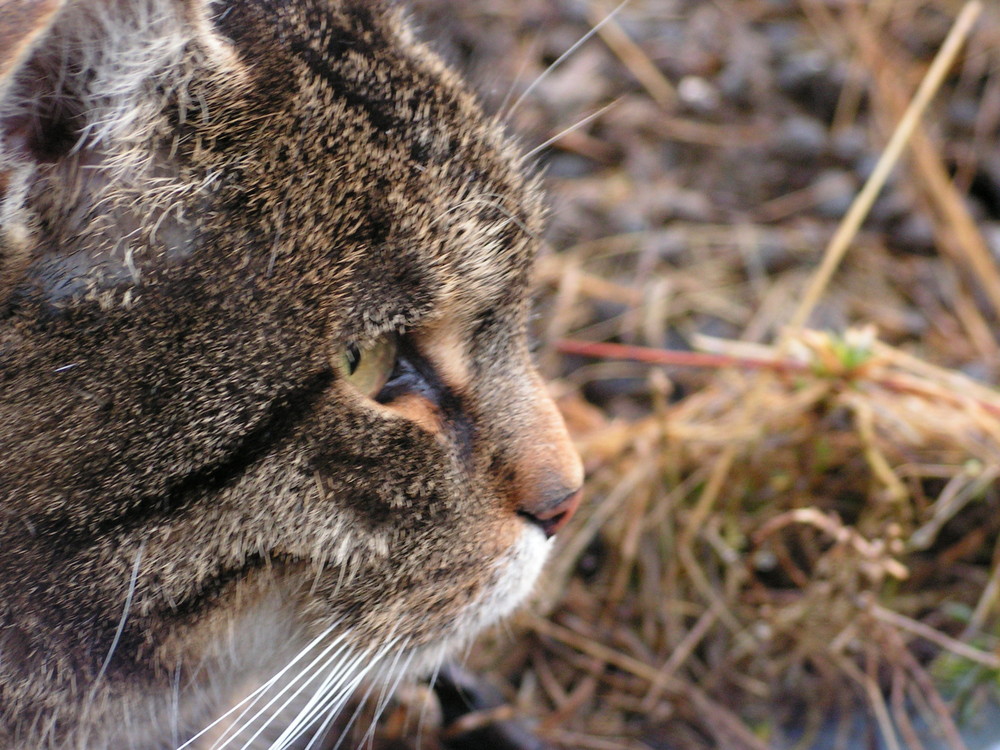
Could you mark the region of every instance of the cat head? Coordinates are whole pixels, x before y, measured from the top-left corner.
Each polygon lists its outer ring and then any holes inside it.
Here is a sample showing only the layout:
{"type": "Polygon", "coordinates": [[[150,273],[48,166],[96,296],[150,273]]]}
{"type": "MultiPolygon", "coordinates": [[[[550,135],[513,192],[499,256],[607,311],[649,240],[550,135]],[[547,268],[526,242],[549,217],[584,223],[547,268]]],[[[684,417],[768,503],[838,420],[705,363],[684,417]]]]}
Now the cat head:
{"type": "Polygon", "coordinates": [[[125,703],[152,705],[169,681],[217,690],[275,666],[310,639],[342,642],[354,652],[394,644],[417,662],[463,640],[521,603],[537,577],[552,534],[574,510],[583,475],[560,418],[533,365],[526,338],[528,281],[541,227],[540,192],[498,124],[487,118],[455,75],[411,34],[398,10],[369,0],[6,0],[0,7],[0,516],[0,711],[12,737],[60,737],[77,730],[110,737],[100,723],[125,703]]]}

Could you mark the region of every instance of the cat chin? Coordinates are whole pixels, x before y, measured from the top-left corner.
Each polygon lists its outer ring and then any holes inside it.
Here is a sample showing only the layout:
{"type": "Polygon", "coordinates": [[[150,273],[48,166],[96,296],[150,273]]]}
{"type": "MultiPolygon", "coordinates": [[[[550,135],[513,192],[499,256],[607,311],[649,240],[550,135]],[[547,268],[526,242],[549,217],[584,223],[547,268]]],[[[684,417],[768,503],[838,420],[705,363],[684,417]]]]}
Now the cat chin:
{"type": "Polygon", "coordinates": [[[382,695],[408,680],[435,675],[445,661],[469,645],[480,632],[512,613],[531,595],[552,544],[537,526],[526,523],[509,550],[495,563],[491,583],[457,615],[449,632],[432,642],[410,647],[404,636],[362,648],[352,643],[350,630],[339,632],[335,624],[308,644],[300,641],[301,635],[284,612],[286,601],[279,595],[268,597],[231,629],[233,637],[223,650],[228,656],[219,659],[214,688],[194,699],[194,704],[214,704],[219,709],[213,717],[202,714],[200,730],[183,748],[207,748],[222,740],[225,747],[238,747],[249,740],[248,747],[286,747],[274,737],[285,737],[290,726],[306,734],[346,709],[352,698],[382,695]],[[270,652],[266,665],[247,670],[248,663],[270,652]],[[273,653],[277,644],[283,655],[277,663],[273,653]],[[238,672],[243,679],[233,679],[238,672]]]}
{"type": "Polygon", "coordinates": [[[553,543],[536,525],[527,523],[504,557],[497,561],[494,568],[493,579],[480,596],[460,614],[451,633],[434,643],[417,647],[410,662],[409,672],[415,676],[426,676],[438,668],[443,661],[464,648],[482,631],[509,616],[529,598],[541,573],[553,543]]]}

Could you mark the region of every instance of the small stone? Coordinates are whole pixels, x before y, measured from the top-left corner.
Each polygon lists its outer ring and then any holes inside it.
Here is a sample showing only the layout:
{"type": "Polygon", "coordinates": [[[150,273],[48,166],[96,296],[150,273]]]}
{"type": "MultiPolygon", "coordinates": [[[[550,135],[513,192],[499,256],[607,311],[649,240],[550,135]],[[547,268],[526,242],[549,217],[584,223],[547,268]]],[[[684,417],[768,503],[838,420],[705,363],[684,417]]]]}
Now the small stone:
{"type": "Polygon", "coordinates": [[[830,65],[829,55],[820,50],[810,50],[790,55],[784,62],[779,70],[777,79],[780,87],[787,92],[796,92],[805,87],[811,86],[815,80],[829,71],[830,65]]]}
{"type": "Polygon", "coordinates": [[[909,196],[897,190],[884,191],[876,201],[869,213],[868,225],[882,225],[895,222],[901,222],[903,218],[914,210],[914,204],[909,196]]]}
{"type": "Polygon", "coordinates": [[[797,52],[788,56],[778,71],[777,81],[780,88],[815,116],[826,122],[831,121],[836,113],[847,72],[846,65],[842,62],[834,60],[823,50],[809,50],[804,52],[797,52]]]}
{"type": "Polygon", "coordinates": [[[713,219],[713,205],[707,196],[702,192],[680,189],[675,189],[669,197],[668,208],[673,219],[690,222],[707,222],[713,219]]]}
{"type": "Polygon", "coordinates": [[[718,109],[721,99],[718,89],[705,78],[698,76],[685,76],[679,83],[677,89],[678,96],[683,103],[692,110],[699,113],[709,113],[718,109]]]}
{"type": "Polygon", "coordinates": [[[780,157],[791,160],[807,160],[816,159],[823,155],[827,148],[828,142],[828,136],[826,128],[818,120],[805,116],[794,116],[787,119],[778,130],[773,142],[780,157]]]}
{"type": "Polygon", "coordinates": [[[785,55],[795,48],[797,42],[801,37],[801,27],[794,21],[785,21],[779,20],[766,24],[761,28],[761,32],[769,49],[776,55],[785,55]]]}
{"type": "Polygon", "coordinates": [[[936,247],[933,223],[929,218],[918,212],[910,212],[890,230],[886,234],[887,243],[890,247],[899,251],[926,256],[930,256],[936,254],[936,247]]]}
{"type": "Polygon", "coordinates": [[[981,231],[988,246],[995,259],[1000,263],[1000,222],[988,222],[981,226],[981,231]]]}
{"type": "Polygon", "coordinates": [[[556,152],[546,160],[545,173],[550,179],[576,179],[584,177],[594,172],[595,166],[593,161],[574,153],[562,153],[556,152]]]}
{"type": "Polygon", "coordinates": [[[966,98],[950,101],[947,110],[947,115],[952,125],[966,131],[974,131],[980,110],[979,106],[976,102],[966,98]]]}
{"type": "Polygon", "coordinates": [[[832,137],[832,152],[835,157],[845,162],[853,163],[866,154],[869,146],[867,136],[862,129],[856,126],[852,126],[841,130],[832,137]]]}
{"type": "Polygon", "coordinates": [[[721,93],[727,100],[742,106],[749,106],[751,102],[751,93],[753,89],[746,67],[737,64],[729,63],[719,75],[717,79],[721,93]]]}
{"type": "Polygon", "coordinates": [[[759,262],[766,273],[771,274],[779,273],[788,269],[798,260],[798,255],[789,244],[787,233],[783,231],[767,228],[758,231],[756,248],[754,248],[759,262]]]}
{"type": "Polygon", "coordinates": [[[851,173],[841,170],[827,170],[820,175],[817,181],[817,189],[819,200],[816,206],[816,212],[825,218],[838,219],[845,215],[856,195],[857,187],[855,179],[851,173]]]}

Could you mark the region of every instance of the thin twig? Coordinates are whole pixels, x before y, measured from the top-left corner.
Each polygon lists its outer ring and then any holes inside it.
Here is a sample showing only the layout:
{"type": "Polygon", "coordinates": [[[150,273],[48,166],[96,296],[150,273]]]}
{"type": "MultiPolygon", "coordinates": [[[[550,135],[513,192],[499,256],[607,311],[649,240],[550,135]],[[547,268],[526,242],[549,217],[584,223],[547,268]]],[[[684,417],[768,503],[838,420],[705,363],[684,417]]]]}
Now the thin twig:
{"type": "Polygon", "coordinates": [[[820,266],[814,274],[802,300],[790,319],[785,340],[789,340],[797,332],[802,329],[823,293],[854,238],[919,122],[920,118],[939,88],[971,30],[982,9],[980,0],[969,0],[956,20],[895,131],[866,183],[852,204],[828,245],[820,266]]]}
{"type": "Polygon", "coordinates": [[[996,655],[972,647],[918,621],[887,609],[872,601],[869,606],[868,611],[878,619],[934,643],[943,649],[963,658],[992,670],[1000,670],[1000,658],[996,655]]]}
{"type": "Polygon", "coordinates": [[[591,9],[589,19],[607,45],[629,70],[646,90],[654,101],[668,111],[676,102],[677,96],[675,88],[638,45],[633,41],[607,12],[603,6],[599,5],[591,9]],[[602,17],[606,20],[600,23],[602,17]]]}
{"type": "MultiPolygon", "coordinates": [[[[669,350],[607,342],[596,342],[561,339],[556,342],[556,347],[560,352],[608,360],[628,360],[663,366],[710,368],[714,369],[733,368],[743,370],[760,370],[781,374],[806,374],[821,375],[810,364],[787,359],[766,359],[713,353],[669,350]]],[[[931,400],[944,402],[954,406],[973,405],[996,417],[1000,417],[1000,402],[987,401],[983,397],[967,395],[957,390],[946,390],[940,386],[898,373],[891,375],[880,375],[854,370],[822,373],[823,377],[836,377],[867,382],[897,393],[917,396],[931,400]]],[[[883,345],[879,351],[883,353],[891,350],[883,345]]],[[[911,356],[906,362],[916,361],[911,356]]]]}

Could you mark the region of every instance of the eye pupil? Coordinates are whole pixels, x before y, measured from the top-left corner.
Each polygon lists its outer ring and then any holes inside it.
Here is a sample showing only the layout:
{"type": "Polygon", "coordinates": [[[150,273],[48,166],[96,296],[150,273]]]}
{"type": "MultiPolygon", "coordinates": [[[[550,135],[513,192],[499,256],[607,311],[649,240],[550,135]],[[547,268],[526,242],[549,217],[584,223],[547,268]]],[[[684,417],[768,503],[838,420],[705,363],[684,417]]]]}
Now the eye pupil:
{"type": "Polygon", "coordinates": [[[352,343],[347,348],[345,355],[347,362],[349,375],[353,375],[357,370],[360,364],[361,358],[361,352],[356,344],[352,343]]]}

